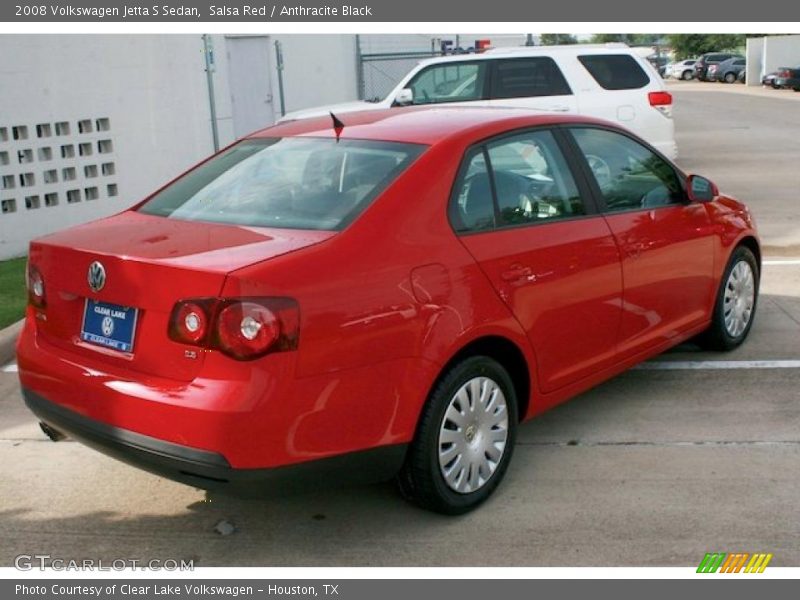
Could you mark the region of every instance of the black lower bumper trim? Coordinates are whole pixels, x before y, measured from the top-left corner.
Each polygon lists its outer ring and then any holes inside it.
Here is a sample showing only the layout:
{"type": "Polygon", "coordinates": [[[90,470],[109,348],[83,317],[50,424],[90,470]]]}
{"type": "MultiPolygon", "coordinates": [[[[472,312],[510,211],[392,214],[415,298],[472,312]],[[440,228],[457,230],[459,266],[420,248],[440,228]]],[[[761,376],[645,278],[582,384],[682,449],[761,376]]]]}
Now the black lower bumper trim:
{"type": "Polygon", "coordinates": [[[199,488],[221,490],[242,494],[264,494],[270,492],[308,491],[346,484],[370,483],[391,479],[400,468],[405,457],[407,444],[392,445],[284,466],[264,469],[233,469],[222,454],[172,443],[93,420],[52,402],[24,387],[22,393],[28,407],[47,426],[114,458],[156,474],[199,488]]]}

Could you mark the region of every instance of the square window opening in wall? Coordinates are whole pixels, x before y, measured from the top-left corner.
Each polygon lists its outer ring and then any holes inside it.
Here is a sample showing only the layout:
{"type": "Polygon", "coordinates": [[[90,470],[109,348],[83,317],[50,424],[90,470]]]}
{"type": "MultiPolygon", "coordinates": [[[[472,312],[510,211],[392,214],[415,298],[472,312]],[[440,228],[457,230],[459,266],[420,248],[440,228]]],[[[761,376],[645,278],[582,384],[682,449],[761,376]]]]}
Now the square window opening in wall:
{"type": "Polygon", "coordinates": [[[67,167],[62,169],[62,177],[64,181],[70,181],[75,180],[77,176],[75,167],[67,167]]]}
{"type": "Polygon", "coordinates": [[[70,135],[70,126],[69,122],[64,122],[57,122],[55,125],[56,136],[61,136],[70,135]]]}
{"type": "Polygon", "coordinates": [[[118,195],[118,188],[117,184],[108,184],[107,187],[107,196],[110,197],[114,197],[118,195]]]}
{"type": "Polygon", "coordinates": [[[92,144],[90,143],[83,143],[79,144],[79,155],[82,156],[91,156],[92,154],[92,144]]]}
{"type": "Polygon", "coordinates": [[[110,118],[98,118],[96,121],[96,130],[99,132],[110,131],[110,118]]]}
{"type": "Polygon", "coordinates": [[[61,154],[62,158],[67,159],[75,157],[75,149],[74,145],[69,144],[67,145],[61,145],[61,154]]]}
{"type": "Polygon", "coordinates": [[[8,128],[6,127],[0,127],[0,142],[7,142],[9,138],[8,135],[8,128]]]}
{"type": "Polygon", "coordinates": [[[85,200],[89,201],[98,199],[99,195],[99,191],[97,187],[88,187],[84,189],[85,200]]]}
{"type": "Polygon", "coordinates": [[[51,137],[52,133],[52,129],[49,123],[39,124],[36,126],[37,134],[37,138],[42,138],[51,137]]]}
{"type": "Polygon", "coordinates": [[[37,195],[26,196],[25,201],[26,209],[31,210],[40,208],[40,197],[41,196],[37,195]]]}
{"type": "Polygon", "coordinates": [[[15,180],[13,175],[6,175],[2,177],[2,189],[8,190],[15,188],[15,180]]]}
{"type": "Polygon", "coordinates": [[[18,150],[18,162],[21,164],[25,164],[33,162],[33,153],[32,149],[18,150]]]}
{"type": "Polygon", "coordinates": [[[5,199],[0,202],[0,212],[4,213],[11,213],[16,212],[16,200],[12,198],[13,199],[5,199]]]}
{"type": "Polygon", "coordinates": [[[38,159],[41,161],[48,161],[52,160],[53,153],[51,147],[42,147],[37,150],[38,159]]]}
{"type": "Polygon", "coordinates": [[[97,144],[99,153],[104,154],[113,152],[113,144],[111,140],[99,140],[97,144]]]}
{"type": "Polygon", "coordinates": [[[44,195],[45,206],[48,207],[57,206],[59,202],[58,193],[53,191],[52,193],[48,193],[44,195]]]}
{"type": "Polygon", "coordinates": [[[105,176],[115,175],[115,165],[112,161],[108,163],[103,163],[101,166],[102,174],[105,176]]]}
{"type": "Polygon", "coordinates": [[[98,176],[98,169],[97,165],[85,165],[84,168],[84,176],[87,178],[94,178],[98,176]]]}
{"type": "Polygon", "coordinates": [[[50,170],[44,171],[43,175],[44,183],[47,184],[58,183],[58,173],[57,169],[50,170]]]}
{"type": "Polygon", "coordinates": [[[8,151],[0,151],[0,165],[4,166],[9,164],[10,160],[8,151]]]}
{"type": "Polygon", "coordinates": [[[79,120],[78,125],[79,133],[83,134],[86,133],[92,133],[93,129],[92,124],[92,120],[90,119],[79,120]]]}
{"type": "Polygon", "coordinates": [[[74,190],[69,190],[66,192],[67,198],[67,203],[72,204],[77,203],[81,201],[80,190],[76,189],[74,190]]]}
{"type": "Polygon", "coordinates": [[[13,126],[12,129],[12,135],[14,140],[24,140],[28,139],[28,130],[27,126],[13,126]]]}
{"type": "Polygon", "coordinates": [[[35,178],[34,173],[21,173],[19,175],[20,187],[29,187],[35,185],[35,178]]]}

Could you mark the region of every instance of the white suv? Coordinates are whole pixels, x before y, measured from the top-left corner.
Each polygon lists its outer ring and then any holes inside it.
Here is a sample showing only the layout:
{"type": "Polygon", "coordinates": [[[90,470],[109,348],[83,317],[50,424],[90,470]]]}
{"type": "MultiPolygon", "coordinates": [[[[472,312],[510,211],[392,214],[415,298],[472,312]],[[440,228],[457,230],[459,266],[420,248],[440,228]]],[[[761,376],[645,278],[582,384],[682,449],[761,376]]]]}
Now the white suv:
{"type": "Polygon", "coordinates": [[[410,105],[423,105],[443,103],[528,108],[535,110],[578,113],[620,123],[643,138],[669,158],[675,158],[677,154],[672,117],[672,96],[666,91],[664,83],[651,64],[623,44],[587,45],[499,48],[484,53],[437,57],[421,61],[385,99],[375,102],[357,102],[302,110],[286,114],[281,121],[324,115],[331,111],[341,118],[341,113],[410,105]]]}

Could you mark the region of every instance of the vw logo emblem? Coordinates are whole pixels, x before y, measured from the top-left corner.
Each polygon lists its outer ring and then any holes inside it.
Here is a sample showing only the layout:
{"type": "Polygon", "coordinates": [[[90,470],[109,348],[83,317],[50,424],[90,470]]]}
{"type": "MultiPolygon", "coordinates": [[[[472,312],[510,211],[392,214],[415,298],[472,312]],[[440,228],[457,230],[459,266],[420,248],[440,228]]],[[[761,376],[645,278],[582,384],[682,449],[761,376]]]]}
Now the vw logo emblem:
{"type": "Polygon", "coordinates": [[[101,328],[103,333],[106,337],[110,337],[113,333],[114,329],[114,322],[112,318],[107,316],[102,319],[101,328]]]}
{"type": "Polygon", "coordinates": [[[103,266],[99,261],[94,261],[89,267],[87,277],[88,284],[91,290],[98,293],[104,286],[106,281],[106,274],[103,266]]]}

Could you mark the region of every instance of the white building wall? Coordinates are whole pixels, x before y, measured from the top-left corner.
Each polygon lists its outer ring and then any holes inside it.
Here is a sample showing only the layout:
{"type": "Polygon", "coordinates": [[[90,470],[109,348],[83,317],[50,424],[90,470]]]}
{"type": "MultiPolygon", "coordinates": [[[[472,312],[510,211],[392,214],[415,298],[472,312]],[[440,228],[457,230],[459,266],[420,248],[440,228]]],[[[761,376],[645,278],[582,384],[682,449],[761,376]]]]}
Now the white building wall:
{"type": "MultiPolygon", "coordinates": [[[[202,37],[198,35],[0,35],[0,56],[8,58],[0,63],[0,204],[0,260],[24,254],[31,239],[59,229],[119,212],[134,204],[213,151],[211,120],[202,37]],[[68,123],[70,133],[56,136],[56,123],[68,123]],[[72,146],[75,156],[61,157],[61,146],[72,146]],[[79,132],[80,121],[89,121],[93,131],[79,132]],[[21,127],[27,127],[27,139],[14,139],[14,131],[22,133],[21,127]],[[64,168],[76,171],[73,179],[64,180],[64,168]],[[80,156],[80,144],[91,151],[91,155],[80,156]],[[57,193],[57,204],[48,206],[45,197],[52,201],[57,193]],[[98,119],[103,129],[108,124],[107,131],[97,131],[98,119]]],[[[356,56],[354,35],[281,35],[285,65],[284,82],[287,111],[356,98],[356,56]]],[[[225,35],[213,35],[214,79],[218,134],[221,148],[234,140],[225,35]]],[[[268,65],[272,72],[273,118],[279,115],[277,74],[273,54],[268,65]]],[[[275,120],[266,115],[264,127],[275,120]]]]}
{"type": "Polygon", "coordinates": [[[762,38],[751,38],[747,40],[747,57],[748,61],[747,74],[747,85],[761,85],[761,77],[781,67],[795,67],[800,66],[800,35],[786,35],[784,36],[769,36],[762,38]],[[756,66],[761,68],[756,72],[756,66]]]}

